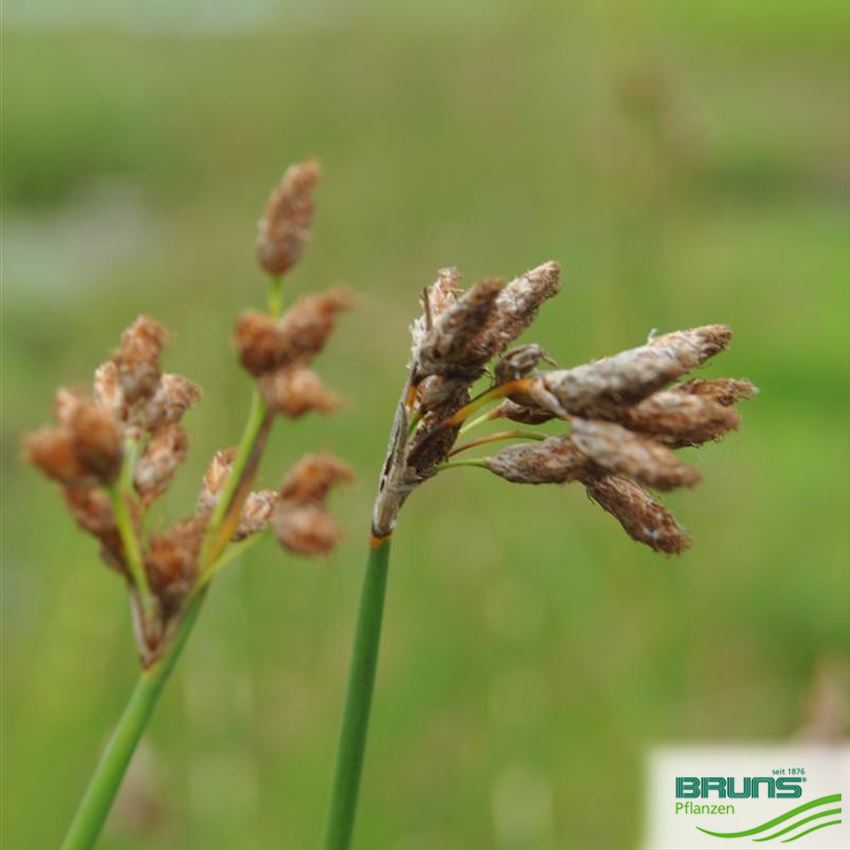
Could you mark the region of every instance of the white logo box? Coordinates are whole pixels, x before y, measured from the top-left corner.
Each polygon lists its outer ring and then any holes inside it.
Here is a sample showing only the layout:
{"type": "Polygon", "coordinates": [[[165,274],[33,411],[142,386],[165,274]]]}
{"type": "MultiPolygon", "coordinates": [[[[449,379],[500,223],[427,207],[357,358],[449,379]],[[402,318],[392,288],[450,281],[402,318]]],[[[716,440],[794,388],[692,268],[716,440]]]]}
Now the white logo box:
{"type": "Polygon", "coordinates": [[[655,748],[648,757],[644,850],[738,850],[745,847],[757,850],[850,850],[850,743],[832,746],[821,745],[741,746],[726,745],[666,746],[655,748]],[[713,836],[702,830],[718,833],[728,837],[713,836]],[[720,791],[732,792],[723,797],[720,791]]]}

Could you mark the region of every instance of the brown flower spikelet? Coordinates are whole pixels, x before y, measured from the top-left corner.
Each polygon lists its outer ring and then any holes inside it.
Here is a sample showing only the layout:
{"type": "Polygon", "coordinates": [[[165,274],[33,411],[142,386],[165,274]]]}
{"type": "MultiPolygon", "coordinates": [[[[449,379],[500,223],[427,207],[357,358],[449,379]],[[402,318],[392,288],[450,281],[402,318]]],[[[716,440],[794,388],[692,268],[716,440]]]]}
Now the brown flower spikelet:
{"type": "Polygon", "coordinates": [[[754,398],[758,393],[758,389],[753,383],[746,379],[718,378],[720,379],[692,379],[675,385],[670,389],[676,392],[710,398],[720,404],[726,406],[730,406],[741,400],[748,400],[754,398]]]}
{"type": "Polygon", "coordinates": [[[495,302],[494,321],[487,331],[486,347],[491,357],[499,355],[532,324],[542,303],[553,297],[560,289],[561,266],[557,261],[547,261],[505,285],[495,302]]]}
{"type": "Polygon", "coordinates": [[[117,368],[118,377],[125,399],[131,403],[143,398],[148,398],[155,392],[160,376],[160,367],[159,360],[161,352],[168,340],[169,335],[165,327],[150,316],[141,315],[123,332],[118,350],[112,359],[117,368]]]}
{"type": "Polygon", "coordinates": [[[438,269],[436,282],[426,289],[421,300],[422,313],[410,326],[412,355],[416,356],[430,330],[429,323],[433,324],[439,317],[457,302],[462,276],[456,267],[438,269]]]}
{"type": "Polygon", "coordinates": [[[663,390],[655,393],[635,405],[619,407],[610,411],[610,417],[628,429],[646,434],[670,447],[696,446],[717,438],[739,427],[741,420],[740,414],[732,407],[721,403],[709,395],[698,395],[672,390],[663,390]]]}
{"type": "Polygon", "coordinates": [[[201,515],[209,514],[214,508],[230,474],[237,450],[235,446],[216,452],[208,465],[203,478],[201,490],[196,505],[196,512],[201,515]]]}
{"type": "Polygon", "coordinates": [[[609,472],[626,475],[645,485],[666,491],[681,486],[693,486],[700,480],[699,472],[681,461],[672,451],[648,438],[631,432],[616,423],[594,420],[586,420],[575,417],[571,420],[572,428],[572,439],[580,450],[598,466],[609,472]]]}
{"type": "Polygon", "coordinates": [[[242,540],[266,528],[270,522],[279,497],[277,491],[263,490],[250,493],[245,502],[237,529],[232,539],[236,541],[242,540]]]}
{"type": "Polygon", "coordinates": [[[30,463],[38,467],[50,478],[61,483],[69,485],[91,483],[95,480],[93,474],[82,462],[78,456],[68,429],[45,427],[27,435],[24,439],[24,451],[30,463]]]}
{"type": "Polygon", "coordinates": [[[299,460],[286,474],[279,490],[281,499],[295,502],[324,501],[331,487],[338,483],[353,481],[354,475],[353,470],[329,451],[307,455],[299,460]]]}
{"type": "Polygon", "coordinates": [[[81,400],[69,415],[69,429],[74,450],[80,461],[95,474],[99,481],[110,484],[119,474],[122,462],[122,437],[120,428],[110,412],[86,400],[81,400]]]}
{"type": "Polygon", "coordinates": [[[162,375],[155,391],[140,413],[139,423],[145,430],[152,431],[162,426],[176,423],[181,420],[185,412],[198,403],[202,397],[202,391],[198,385],[182,375],[166,373],[162,375]]]}
{"type": "Polygon", "coordinates": [[[306,367],[293,366],[280,368],[272,372],[264,375],[259,379],[258,386],[263,399],[269,408],[287,417],[295,419],[311,411],[327,414],[337,409],[342,403],[341,398],[326,388],[316,374],[306,367]]]}
{"type": "Polygon", "coordinates": [[[557,483],[561,484],[576,480],[587,473],[589,466],[589,460],[579,449],[571,437],[566,436],[548,437],[541,442],[513,445],[484,460],[487,469],[505,480],[517,483],[538,484],[557,483]]]}
{"type": "Polygon", "coordinates": [[[163,533],[150,535],[145,561],[145,567],[151,583],[157,594],[167,606],[179,603],[191,589],[197,577],[198,557],[206,526],[206,518],[196,516],[180,521],[163,533]]]}
{"type": "Polygon", "coordinates": [[[546,372],[534,380],[528,394],[539,405],[559,415],[603,415],[614,406],[639,401],[675,379],[697,367],[726,347],[731,339],[731,330],[723,325],[712,325],[667,334],[639,347],[571,369],[546,372]]]}
{"type": "Polygon", "coordinates": [[[272,527],[279,542],[286,549],[296,554],[315,557],[328,555],[336,545],[340,537],[340,532],[334,519],[321,504],[311,503],[284,502],[279,503],[273,516],[272,527]]]}
{"type": "Polygon", "coordinates": [[[185,461],[188,453],[188,438],[185,430],[180,424],[168,424],[160,427],[153,433],[142,456],[136,464],[134,475],[134,484],[143,504],[148,505],[165,492],[170,484],[179,465],[185,461]]]}
{"type": "Polygon", "coordinates": [[[127,413],[126,402],[121,384],[117,365],[112,361],[106,361],[95,370],[93,382],[93,397],[96,404],[109,411],[118,419],[122,420],[126,419],[127,413]]]}
{"type": "Polygon", "coordinates": [[[588,495],[607,512],[616,518],[629,536],[655,550],[668,554],[678,554],[690,546],[690,539],[668,510],[637,484],[624,476],[616,475],[605,475],[584,480],[588,495]]]}
{"type": "Polygon", "coordinates": [[[473,379],[477,376],[490,356],[486,347],[480,345],[480,335],[491,322],[496,300],[505,283],[498,277],[480,281],[471,287],[463,296],[438,316],[431,330],[426,336],[418,352],[418,361],[427,374],[442,375],[468,375],[473,379]]]}
{"type": "Polygon", "coordinates": [[[315,209],[313,193],[321,177],[321,168],[317,160],[311,160],[290,166],[285,172],[279,185],[269,197],[264,216],[259,222],[256,246],[257,259],[261,268],[271,275],[281,275],[293,267],[300,258],[306,245],[310,238],[315,209]]]}
{"type": "Polygon", "coordinates": [[[330,288],[326,293],[303,296],[277,321],[265,314],[255,311],[246,311],[237,320],[235,331],[235,340],[241,363],[252,375],[259,376],[281,367],[297,363],[306,363],[321,351],[335,324],[336,314],[353,306],[353,298],[346,287],[339,286],[330,288]]]}

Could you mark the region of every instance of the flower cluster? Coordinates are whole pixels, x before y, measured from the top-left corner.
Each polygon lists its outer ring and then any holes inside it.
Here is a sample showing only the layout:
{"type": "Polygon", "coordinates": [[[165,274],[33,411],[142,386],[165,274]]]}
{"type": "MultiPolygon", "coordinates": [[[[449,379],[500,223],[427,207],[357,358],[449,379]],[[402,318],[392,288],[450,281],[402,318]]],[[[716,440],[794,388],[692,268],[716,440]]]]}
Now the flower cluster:
{"type": "Polygon", "coordinates": [[[531,484],[581,482],[592,499],[618,520],[630,537],[664,553],[679,553],[691,543],[669,511],[648,491],[696,485],[700,473],[680,460],[672,449],[700,445],[740,426],[740,416],[733,404],[757,393],[750,381],[731,379],[680,379],[728,346],[732,335],[728,326],[714,325],[675,332],[649,340],[645,345],[569,369],[546,368],[556,364],[538,344],[508,348],[532,323],[541,304],[559,290],[560,267],[550,261],[505,284],[497,279],[485,279],[462,293],[458,271],[444,268],[423,297],[423,314],[412,326],[413,345],[409,376],[398,407],[373,515],[373,535],[383,538],[391,533],[402,504],[413,489],[448,465],[481,465],[506,481],[531,484]],[[514,427],[455,446],[459,435],[493,419],[531,426],[558,419],[570,428],[564,435],[551,436],[514,427]],[[470,448],[502,440],[517,441],[493,456],[461,461],[451,459],[470,448]],[[471,393],[474,382],[488,374],[489,386],[473,399],[471,393]]]}
{"type": "MultiPolygon", "coordinates": [[[[331,412],[340,402],[307,366],[326,344],[338,313],[352,304],[349,292],[338,286],[324,294],[304,296],[281,316],[249,311],[239,318],[236,328],[236,345],[241,363],[258,380],[252,428],[239,447],[217,452],[206,470],[194,513],[163,531],[147,529],[146,519],[152,503],[166,492],[188,451],[188,437],[180,420],[201,398],[201,388],[183,376],[162,372],[160,358],[170,335],[158,321],[142,315],[125,331],[112,358],[95,370],[92,391],[85,393],[59,389],[54,408],[56,424],[28,435],[24,446],[30,461],[61,485],[67,506],[79,525],[98,540],[103,560],[127,580],[140,654],[146,666],[161,656],[189,600],[239,545],[271,526],[286,550],[308,556],[328,554],[340,534],[325,505],[330,486],[351,478],[351,471],[331,454],[311,455],[296,463],[278,490],[250,489],[275,415],[296,418],[310,411],[331,412]]],[[[296,264],[308,239],[313,212],[312,193],[320,174],[317,162],[290,167],[271,198],[259,232],[258,259],[262,269],[278,276],[296,264]]],[[[279,292],[279,277],[274,277],[270,292],[279,292]]]]}

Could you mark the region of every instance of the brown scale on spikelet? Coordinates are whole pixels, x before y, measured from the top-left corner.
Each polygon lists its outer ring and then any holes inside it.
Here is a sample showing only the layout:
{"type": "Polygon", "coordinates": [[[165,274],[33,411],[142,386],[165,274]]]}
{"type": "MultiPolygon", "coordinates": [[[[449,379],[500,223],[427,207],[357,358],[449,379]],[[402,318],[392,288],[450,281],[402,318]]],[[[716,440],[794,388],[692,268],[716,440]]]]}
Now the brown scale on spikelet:
{"type": "Polygon", "coordinates": [[[380,539],[390,534],[407,495],[447,465],[479,465],[508,481],[528,484],[583,482],[591,496],[619,521],[632,537],[662,552],[680,552],[689,541],[670,515],[641,485],[663,490],[696,485],[700,474],[673,454],[673,448],[698,445],[738,428],[741,419],[732,404],[756,393],[751,383],[729,379],[696,379],[674,383],[727,347],[733,335],[726,325],[712,325],[666,334],[633,349],[569,369],[542,369],[556,364],[538,344],[508,347],[531,325],[541,304],[557,293],[560,285],[560,265],[550,261],[503,286],[494,281],[482,281],[463,294],[459,289],[460,273],[442,274],[423,298],[424,314],[412,325],[413,345],[409,376],[397,409],[373,513],[373,535],[380,539]],[[528,426],[561,419],[571,433],[514,445],[476,461],[454,460],[456,454],[493,441],[535,439],[528,431],[509,430],[467,441],[455,448],[460,431],[500,418],[528,426]],[[472,385],[493,358],[491,389],[473,397],[472,385]],[[487,402],[497,402],[487,413],[487,402]]]}
{"type": "Polygon", "coordinates": [[[281,275],[288,271],[298,262],[310,237],[315,210],[313,194],[321,176],[321,168],[317,160],[310,160],[289,167],[284,174],[280,184],[272,193],[268,201],[264,216],[259,222],[256,249],[258,262],[262,269],[274,276],[281,275]]]}

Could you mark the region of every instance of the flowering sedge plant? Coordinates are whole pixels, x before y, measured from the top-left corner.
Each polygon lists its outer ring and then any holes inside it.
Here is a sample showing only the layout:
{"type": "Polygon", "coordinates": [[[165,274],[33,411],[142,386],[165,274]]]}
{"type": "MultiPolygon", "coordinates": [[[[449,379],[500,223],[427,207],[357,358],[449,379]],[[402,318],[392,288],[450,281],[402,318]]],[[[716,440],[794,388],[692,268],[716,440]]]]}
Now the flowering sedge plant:
{"type": "Polygon", "coordinates": [[[509,482],[532,484],[579,482],[594,501],[617,520],[629,536],[661,553],[680,553],[691,543],[685,531],[651,491],[694,486],[700,478],[697,470],[681,461],[673,449],[714,441],[741,424],[734,403],[755,396],[756,389],[748,380],[683,378],[728,346],[733,333],[726,325],[713,325],[670,333],[618,354],[568,369],[560,369],[538,344],[510,347],[532,324],[540,306],[559,291],[560,265],[550,261],[511,281],[484,279],[463,292],[457,269],[440,270],[437,281],[423,294],[423,313],[412,325],[412,356],[394,420],[373,511],[371,545],[363,587],[326,836],[326,850],[347,850],[351,844],[377,658],[391,538],[400,510],[412,492],[448,468],[467,466],[481,467],[509,482]],[[564,424],[563,434],[548,437],[532,428],[551,419],[564,424]],[[467,451],[504,442],[510,445],[490,455],[468,458],[467,451]],[[467,435],[490,421],[501,423],[498,431],[473,438],[467,435]],[[484,377],[486,389],[473,396],[473,385],[484,377]]]}
{"type": "Polygon", "coordinates": [[[271,530],[286,550],[310,557],[331,551],[340,533],[325,505],[332,485],[352,478],[349,468],[329,452],[306,456],[291,468],[278,489],[252,489],[271,428],[279,417],[294,419],[313,411],[328,413],[337,408],[340,399],[326,388],[309,366],[332,332],[337,315],[351,306],[351,296],[343,287],[301,297],[282,314],[282,277],[297,263],[309,238],[314,211],[313,193],[321,171],[313,161],[291,167],[271,196],[259,229],[256,257],[269,278],[267,312],[246,311],[237,319],[235,336],[239,359],[257,384],[241,441],[236,447],[216,452],[204,476],[197,499],[188,516],[163,531],[149,528],[148,508],[167,491],[188,451],[188,436],[181,422],[184,413],[201,400],[201,388],[183,376],[161,371],[161,355],[170,335],[158,321],[141,315],[123,334],[113,357],[96,369],[90,393],[59,389],[54,406],[56,424],[29,435],[24,443],[29,460],[60,485],[67,507],[80,527],[97,539],[103,561],[125,580],[143,672],[68,831],[62,850],[83,850],[94,845],[132,755],[199,612],[215,572],[271,530]]]}

